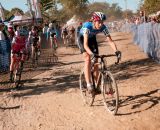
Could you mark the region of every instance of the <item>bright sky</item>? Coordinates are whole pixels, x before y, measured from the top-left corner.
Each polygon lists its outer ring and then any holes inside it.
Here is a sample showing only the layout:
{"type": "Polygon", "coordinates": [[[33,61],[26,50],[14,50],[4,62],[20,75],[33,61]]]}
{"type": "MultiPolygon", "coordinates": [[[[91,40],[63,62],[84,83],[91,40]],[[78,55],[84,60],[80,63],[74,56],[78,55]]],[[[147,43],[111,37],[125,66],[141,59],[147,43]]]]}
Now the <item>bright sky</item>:
{"type": "MultiPolygon", "coordinates": [[[[103,2],[114,3],[118,3],[120,7],[124,10],[126,9],[126,6],[125,1],[127,1],[127,9],[133,10],[135,13],[138,8],[139,2],[141,0],[88,0],[91,2],[103,2]]],[[[26,4],[27,2],[27,0],[0,0],[0,2],[5,9],[10,10],[13,8],[17,7],[23,10],[24,12],[28,10],[28,8],[26,4]]]]}

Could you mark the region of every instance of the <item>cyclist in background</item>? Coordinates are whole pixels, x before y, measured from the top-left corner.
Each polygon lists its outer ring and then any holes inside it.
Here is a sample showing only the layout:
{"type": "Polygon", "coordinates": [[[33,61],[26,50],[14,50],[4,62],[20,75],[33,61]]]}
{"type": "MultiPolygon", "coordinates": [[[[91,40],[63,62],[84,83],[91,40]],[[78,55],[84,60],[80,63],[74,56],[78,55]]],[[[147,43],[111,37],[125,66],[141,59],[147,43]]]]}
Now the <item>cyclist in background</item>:
{"type": "Polygon", "coordinates": [[[68,31],[66,26],[65,25],[62,29],[61,33],[61,37],[63,40],[64,46],[67,42],[67,39],[68,31]]]}
{"type": "Polygon", "coordinates": [[[49,40],[50,38],[51,48],[57,49],[56,48],[58,47],[57,40],[57,33],[55,28],[54,27],[53,23],[51,23],[50,22],[49,27],[47,31],[47,39],[49,40]]]}
{"type": "Polygon", "coordinates": [[[69,30],[69,32],[66,38],[67,38],[68,42],[68,45],[74,45],[75,43],[75,29],[72,25],[69,30]]]}
{"type": "Polygon", "coordinates": [[[37,46],[40,50],[40,39],[41,39],[39,34],[38,29],[36,26],[32,26],[31,31],[29,33],[28,40],[31,45],[31,50],[32,60],[34,60],[34,57],[35,49],[37,46]]]}
{"type": "MultiPolygon", "coordinates": [[[[91,62],[97,62],[97,59],[95,57],[96,54],[99,54],[98,46],[96,38],[96,34],[103,32],[111,47],[117,56],[118,56],[122,53],[119,51],[118,51],[116,46],[112,39],[108,30],[108,27],[103,24],[105,23],[103,23],[106,19],[106,15],[104,13],[100,12],[94,12],[91,19],[91,22],[88,22],[84,23],[80,31],[80,34],[78,39],[81,52],[82,53],[83,53],[85,63],[84,64],[85,79],[87,84],[87,87],[90,93],[94,92],[93,86],[91,80],[91,69],[90,71],[91,66],[91,62]]],[[[95,69],[95,76],[97,79],[98,75],[98,66],[95,66],[94,71],[95,69]]]]}
{"type": "Polygon", "coordinates": [[[24,30],[21,28],[19,26],[16,32],[14,37],[13,38],[11,48],[11,56],[10,71],[10,80],[12,83],[13,79],[13,72],[15,69],[17,65],[17,57],[18,59],[17,55],[21,55],[22,53],[22,59],[23,63],[25,60],[24,56],[25,58],[25,56],[28,52],[28,46],[29,46],[27,38],[25,35],[24,30]]]}

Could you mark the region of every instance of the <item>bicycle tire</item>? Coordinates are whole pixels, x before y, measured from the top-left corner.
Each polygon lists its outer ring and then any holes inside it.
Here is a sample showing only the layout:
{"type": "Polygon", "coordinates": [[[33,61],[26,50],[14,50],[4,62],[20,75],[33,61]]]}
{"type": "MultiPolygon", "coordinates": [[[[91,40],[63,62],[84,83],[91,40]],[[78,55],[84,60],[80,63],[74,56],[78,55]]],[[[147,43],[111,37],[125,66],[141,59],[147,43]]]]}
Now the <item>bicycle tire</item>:
{"type": "Polygon", "coordinates": [[[20,66],[18,69],[19,70],[16,70],[14,78],[15,87],[18,88],[20,87],[21,80],[21,76],[23,68],[23,64],[24,63],[20,62],[21,65],[20,66]]]}
{"type": "Polygon", "coordinates": [[[87,89],[87,84],[85,80],[84,72],[83,70],[80,74],[79,80],[79,84],[81,93],[81,95],[85,104],[91,106],[92,106],[95,98],[95,94],[90,94],[87,89]]]}
{"type": "Polygon", "coordinates": [[[35,55],[35,64],[37,68],[38,65],[38,50],[36,50],[35,55]]]}
{"type": "Polygon", "coordinates": [[[35,49],[32,60],[32,66],[33,68],[37,68],[38,64],[38,51],[36,47],[35,49]]]}
{"type": "Polygon", "coordinates": [[[101,79],[102,89],[103,99],[104,105],[107,110],[114,115],[116,115],[118,110],[119,101],[119,97],[118,88],[115,80],[111,72],[109,71],[105,71],[102,75],[102,81],[101,79]]]}

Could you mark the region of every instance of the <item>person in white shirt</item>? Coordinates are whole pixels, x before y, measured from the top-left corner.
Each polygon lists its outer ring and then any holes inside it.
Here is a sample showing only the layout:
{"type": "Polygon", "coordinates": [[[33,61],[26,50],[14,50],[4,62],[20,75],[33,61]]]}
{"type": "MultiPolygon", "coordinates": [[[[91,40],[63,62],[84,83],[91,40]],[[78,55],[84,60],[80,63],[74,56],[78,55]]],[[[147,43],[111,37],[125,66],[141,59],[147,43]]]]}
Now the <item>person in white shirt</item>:
{"type": "Polygon", "coordinates": [[[47,37],[48,24],[46,22],[43,28],[43,33],[45,37],[46,39],[47,37]]]}
{"type": "Polygon", "coordinates": [[[49,27],[47,30],[47,39],[50,40],[51,46],[51,48],[56,50],[58,46],[57,41],[57,33],[55,29],[53,24],[51,23],[50,22],[49,27]]]}
{"type": "Polygon", "coordinates": [[[4,26],[4,24],[2,23],[0,23],[0,40],[5,40],[5,37],[3,32],[4,26]]]}

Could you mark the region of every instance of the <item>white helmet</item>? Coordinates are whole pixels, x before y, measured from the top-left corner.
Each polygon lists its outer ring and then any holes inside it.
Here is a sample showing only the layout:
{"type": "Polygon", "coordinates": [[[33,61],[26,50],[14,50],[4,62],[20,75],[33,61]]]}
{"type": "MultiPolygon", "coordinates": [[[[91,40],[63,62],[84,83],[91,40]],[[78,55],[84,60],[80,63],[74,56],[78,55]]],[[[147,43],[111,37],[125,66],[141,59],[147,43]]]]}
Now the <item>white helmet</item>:
{"type": "Polygon", "coordinates": [[[53,23],[50,23],[49,26],[49,28],[52,28],[53,27],[53,23]]]}
{"type": "Polygon", "coordinates": [[[13,28],[13,24],[12,23],[8,23],[8,27],[7,25],[8,28],[11,27],[13,28]]]}

